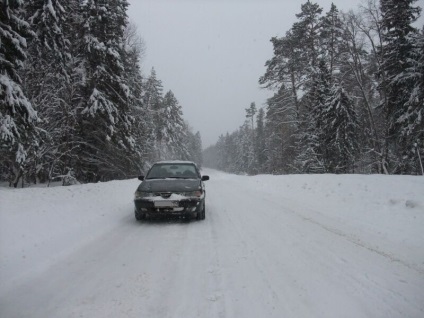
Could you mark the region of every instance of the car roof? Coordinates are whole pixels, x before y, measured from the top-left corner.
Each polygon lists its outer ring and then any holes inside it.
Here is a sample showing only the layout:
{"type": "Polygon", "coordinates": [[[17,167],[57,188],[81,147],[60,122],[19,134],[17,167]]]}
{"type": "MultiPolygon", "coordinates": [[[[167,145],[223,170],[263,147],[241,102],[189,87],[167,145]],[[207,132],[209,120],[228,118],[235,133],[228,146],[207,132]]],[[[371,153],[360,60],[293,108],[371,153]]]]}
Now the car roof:
{"type": "Polygon", "coordinates": [[[153,163],[156,164],[188,164],[197,165],[194,162],[190,161],[173,160],[168,160],[166,161],[160,161],[153,163]]]}

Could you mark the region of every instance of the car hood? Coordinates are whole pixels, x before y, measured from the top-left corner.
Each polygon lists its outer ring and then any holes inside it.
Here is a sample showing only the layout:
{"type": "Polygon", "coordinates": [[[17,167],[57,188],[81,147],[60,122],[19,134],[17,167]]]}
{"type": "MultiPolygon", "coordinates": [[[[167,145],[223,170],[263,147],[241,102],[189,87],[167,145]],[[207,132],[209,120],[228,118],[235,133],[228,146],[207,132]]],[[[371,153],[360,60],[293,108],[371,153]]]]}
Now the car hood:
{"type": "Polygon", "coordinates": [[[147,192],[184,192],[195,191],[200,189],[200,180],[196,179],[156,179],[152,180],[144,180],[139,186],[137,190],[147,192]]]}

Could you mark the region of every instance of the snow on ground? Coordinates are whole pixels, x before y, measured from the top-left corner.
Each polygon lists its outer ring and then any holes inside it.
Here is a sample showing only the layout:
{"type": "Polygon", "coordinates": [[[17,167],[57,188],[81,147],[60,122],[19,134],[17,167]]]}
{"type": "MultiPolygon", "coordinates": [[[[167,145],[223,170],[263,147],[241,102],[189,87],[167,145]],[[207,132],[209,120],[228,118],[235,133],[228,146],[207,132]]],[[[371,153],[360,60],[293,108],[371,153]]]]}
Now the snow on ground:
{"type": "Polygon", "coordinates": [[[244,317],[424,317],[424,178],[411,176],[353,175],[339,175],[237,176],[212,170],[204,170],[212,178],[207,183],[207,201],[206,220],[187,223],[174,220],[138,222],[134,220],[132,197],[139,180],[129,180],[64,187],[15,189],[0,187],[0,317],[150,317],[244,317]]]}

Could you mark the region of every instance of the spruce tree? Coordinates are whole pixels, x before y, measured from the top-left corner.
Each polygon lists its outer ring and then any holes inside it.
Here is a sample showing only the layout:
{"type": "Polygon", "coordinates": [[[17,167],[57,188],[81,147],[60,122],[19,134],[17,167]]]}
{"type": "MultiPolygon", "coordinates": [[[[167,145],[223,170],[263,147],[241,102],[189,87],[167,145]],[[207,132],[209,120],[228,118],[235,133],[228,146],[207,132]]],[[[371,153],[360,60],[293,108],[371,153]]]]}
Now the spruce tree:
{"type": "MultiPolygon", "coordinates": [[[[63,28],[66,18],[70,13],[65,11],[65,6],[62,5],[63,0],[30,0],[26,2],[25,7],[26,14],[31,25],[36,35],[35,40],[40,43],[37,45],[33,45],[34,49],[38,51],[37,57],[40,58],[47,53],[51,63],[63,71],[66,71],[65,62],[69,57],[69,43],[64,35],[64,28],[63,28]]],[[[70,0],[69,2],[74,2],[76,1],[70,0]]]]}
{"type": "Polygon", "coordinates": [[[265,149],[266,157],[266,172],[275,174],[282,173],[288,173],[291,171],[291,167],[295,155],[294,150],[294,138],[299,126],[298,113],[293,103],[291,90],[286,89],[284,85],[273,96],[267,100],[265,133],[266,137],[265,149]]]}
{"type": "Polygon", "coordinates": [[[323,115],[326,101],[330,93],[330,84],[331,76],[327,66],[324,60],[320,60],[319,65],[312,76],[314,80],[312,84],[311,89],[303,98],[305,102],[306,110],[303,115],[304,117],[298,136],[298,146],[299,154],[296,160],[300,171],[312,173],[321,173],[326,172],[326,154],[327,148],[323,131],[325,125],[323,115]]]}
{"type": "Polygon", "coordinates": [[[407,172],[413,174],[420,174],[424,175],[423,161],[424,155],[424,66],[424,32],[422,33],[414,33],[409,37],[412,44],[408,65],[404,71],[396,77],[394,81],[401,85],[407,85],[408,95],[402,108],[400,111],[402,112],[396,123],[399,129],[398,141],[401,146],[402,164],[402,168],[407,172]]]}
{"type": "Polygon", "coordinates": [[[417,31],[412,25],[416,20],[419,15],[420,9],[413,6],[416,0],[381,0],[381,4],[383,37],[383,43],[382,47],[383,57],[382,70],[385,74],[387,81],[385,89],[387,94],[386,114],[387,118],[387,137],[390,142],[391,149],[398,157],[397,162],[392,165],[393,171],[399,173],[410,173],[414,169],[413,164],[410,160],[404,160],[408,157],[408,153],[414,148],[414,141],[409,139],[403,140],[407,142],[400,143],[403,128],[404,118],[408,117],[409,108],[410,106],[408,102],[410,97],[413,92],[410,90],[414,87],[414,83],[409,77],[405,77],[406,70],[412,67],[414,47],[413,36],[417,31]]]}
{"type": "Polygon", "coordinates": [[[136,169],[140,172],[144,171],[144,166],[149,159],[149,155],[151,151],[150,135],[150,129],[151,121],[150,114],[143,102],[144,88],[144,80],[142,74],[140,63],[145,50],[144,43],[137,31],[135,24],[129,23],[124,33],[124,41],[125,45],[124,56],[124,67],[128,85],[129,92],[128,103],[134,121],[131,134],[134,139],[134,162],[136,169]]]}
{"type": "Polygon", "coordinates": [[[192,159],[197,165],[201,168],[203,164],[202,144],[202,140],[200,132],[198,130],[194,136],[194,141],[191,153],[192,159]]]}
{"type": "Polygon", "coordinates": [[[163,113],[163,127],[160,135],[161,137],[161,142],[160,147],[163,149],[162,152],[165,157],[161,159],[173,159],[186,160],[190,159],[190,156],[186,142],[187,138],[188,128],[184,122],[183,117],[182,109],[172,91],[168,91],[165,95],[162,103],[163,113]]]}
{"type": "Polygon", "coordinates": [[[0,0],[0,159],[1,173],[3,177],[8,179],[16,187],[20,177],[23,175],[26,167],[26,162],[30,153],[37,145],[37,139],[34,132],[34,126],[38,118],[36,113],[22,88],[22,80],[18,72],[27,57],[26,50],[27,39],[32,36],[29,24],[23,20],[19,14],[23,1],[12,1],[0,0]]]}
{"type": "Polygon", "coordinates": [[[265,112],[263,108],[260,108],[258,112],[256,124],[255,145],[255,159],[256,165],[255,170],[260,173],[265,172],[266,156],[266,149],[265,126],[265,112]]]}
{"type": "Polygon", "coordinates": [[[85,57],[84,68],[86,79],[82,93],[83,97],[82,104],[83,110],[79,113],[80,121],[79,133],[84,137],[85,145],[81,147],[79,175],[87,181],[105,180],[113,178],[121,178],[126,176],[128,172],[129,160],[134,149],[135,140],[131,135],[133,120],[130,113],[128,101],[131,97],[124,71],[124,31],[127,23],[126,10],[128,4],[126,0],[89,0],[81,3],[82,21],[83,25],[82,34],[82,51],[85,57]]]}
{"type": "Polygon", "coordinates": [[[335,83],[332,88],[329,96],[325,104],[325,108],[322,113],[323,127],[322,131],[326,149],[325,156],[326,171],[330,173],[354,173],[354,160],[358,150],[358,121],[356,112],[354,108],[354,103],[345,90],[342,85],[335,83]]]}
{"type": "Polygon", "coordinates": [[[401,144],[408,145],[403,150],[403,160],[410,164],[412,174],[420,174],[424,175],[424,90],[424,29],[421,33],[413,34],[411,38],[413,45],[410,61],[410,64],[402,74],[395,79],[401,83],[410,83],[410,93],[404,107],[404,111],[397,121],[401,130],[401,134],[399,139],[401,144]]]}
{"type": "Polygon", "coordinates": [[[321,55],[325,60],[329,70],[330,76],[330,85],[333,80],[333,76],[339,73],[340,69],[340,58],[343,52],[343,46],[342,42],[343,36],[343,26],[342,22],[340,18],[340,14],[336,6],[332,3],[330,11],[323,17],[321,19],[320,39],[321,43],[321,55]]]}
{"type": "Polygon", "coordinates": [[[35,35],[29,42],[29,57],[21,74],[25,79],[25,89],[31,102],[42,120],[39,124],[40,132],[40,143],[33,159],[31,173],[34,180],[43,182],[55,178],[64,179],[64,175],[69,180],[75,156],[75,114],[74,103],[69,97],[69,87],[73,86],[74,74],[74,68],[70,65],[73,58],[70,46],[72,39],[72,34],[75,30],[75,25],[71,22],[77,13],[78,6],[75,0],[67,1],[62,5],[63,1],[55,0],[30,0],[25,3],[25,14],[35,35]]]}
{"type": "Polygon", "coordinates": [[[150,119],[146,128],[146,132],[148,136],[147,140],[149,152],[149,159],[152,161],[156,161],[162,159],[159,152],[159,148],[162,138],[162,131],[164,126],[162,102],[163,102],[163,88],[161,80],[157,78],[155,69],[152,68],[149,76],[144,84],[143,107],[145,109],[146,117],[150,119]]]}

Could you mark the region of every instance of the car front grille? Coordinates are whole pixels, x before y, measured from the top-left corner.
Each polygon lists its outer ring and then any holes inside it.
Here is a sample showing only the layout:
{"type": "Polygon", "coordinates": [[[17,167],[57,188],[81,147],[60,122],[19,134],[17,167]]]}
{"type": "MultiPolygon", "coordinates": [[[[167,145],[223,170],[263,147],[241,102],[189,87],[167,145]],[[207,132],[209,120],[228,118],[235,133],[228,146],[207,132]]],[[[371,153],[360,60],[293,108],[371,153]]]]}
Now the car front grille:
{"type": "Polygon", "coordinates": [[[157,196],[161,196],[163,198],[168,198],[170,197],[172,193],[156,193],[153,195],[157,196]]]}

